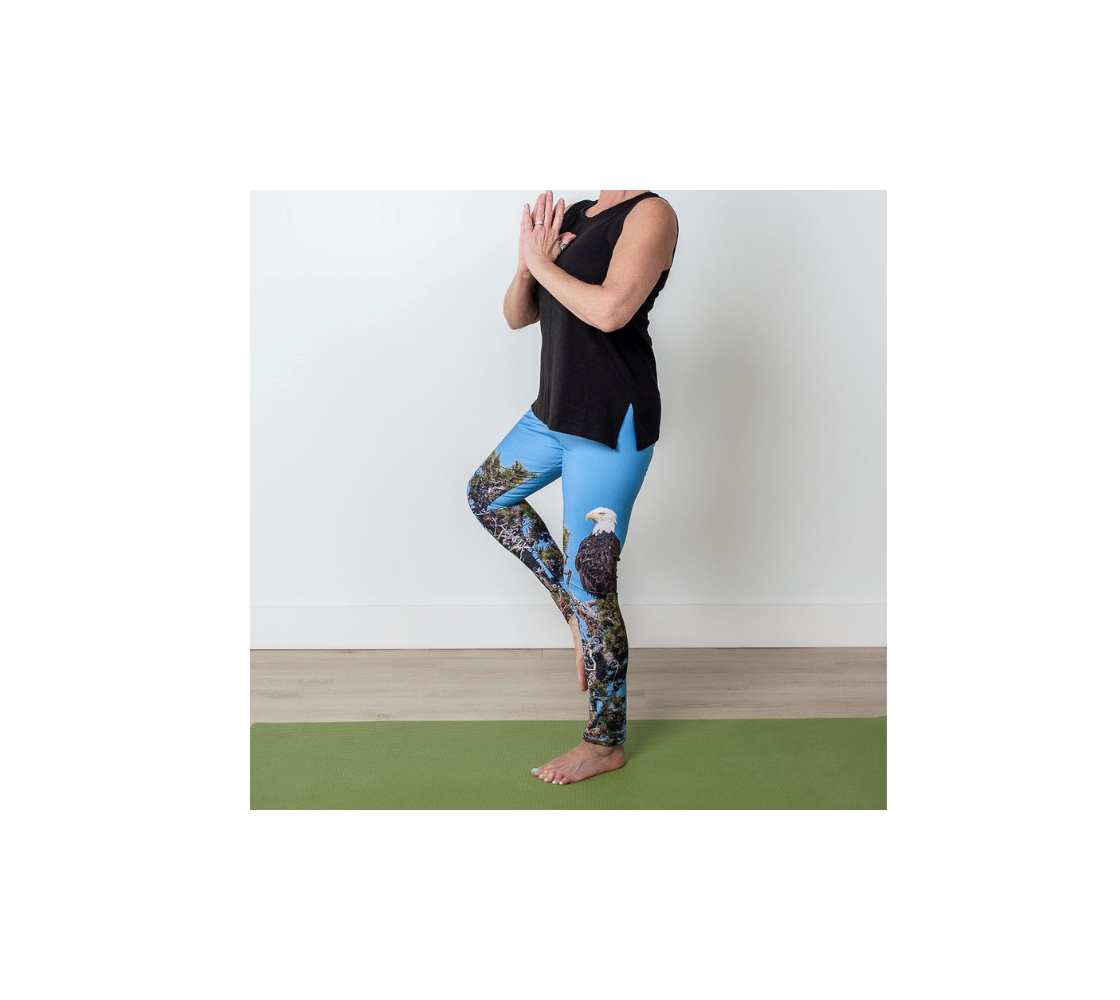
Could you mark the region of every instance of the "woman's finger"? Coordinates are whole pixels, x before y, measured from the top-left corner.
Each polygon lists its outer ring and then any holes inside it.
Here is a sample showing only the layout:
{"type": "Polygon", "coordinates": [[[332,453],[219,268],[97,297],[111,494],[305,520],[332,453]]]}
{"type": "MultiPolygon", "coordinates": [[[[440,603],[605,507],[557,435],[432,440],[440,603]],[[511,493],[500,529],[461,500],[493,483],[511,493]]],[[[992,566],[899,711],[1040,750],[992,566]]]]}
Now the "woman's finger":
{"type": "Polygon", "coordinates": [[[544,207],[545,211],[542,219],[547,227],[552,227],[553,211],[553,192],[550,190],[545,193],[545,203],[544,207]]]}
{"type": "Polygon", "coordinates": [[[533,213],[533,224],[543,219],[544,199],[544,194],[542,193],[538,196],[533,213]]]}
{"type": "Polygon", "coordinates": [[[556,204],[553,215],[553,221],[554,235],[558,235],[563,223],[565,209],[563,197],[556,202],[556,204]]]}

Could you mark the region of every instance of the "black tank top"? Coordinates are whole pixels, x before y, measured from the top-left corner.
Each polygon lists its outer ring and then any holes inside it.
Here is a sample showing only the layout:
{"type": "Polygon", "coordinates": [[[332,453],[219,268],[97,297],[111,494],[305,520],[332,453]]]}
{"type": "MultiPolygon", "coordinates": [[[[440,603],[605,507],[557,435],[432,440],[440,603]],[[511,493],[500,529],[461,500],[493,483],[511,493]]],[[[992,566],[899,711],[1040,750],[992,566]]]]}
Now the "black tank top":
{"type": "MultiPolygon", "coordinates": [[[[648,317],[656,298],[666,282],[670,268],[663,270],[654,288],[632,318],[620,329],[606,333],[582,321],[553,297],[543,285],[537,285],[542,340],[540,382],[537,397],[531,405],[532,412],[552,430],[594,440],[615,449],[627,409],[633,403],[637,450],[641,450],[660,439],[661,402],[648,317]]],[[[650,190],[587,217],[583,210],[597,203],[586,199],[567,207],[561,232],[573,232],[577,236],[555,261],[558,267],[584,282],[602,285],[627,214],[641,200],[658,195],[650,190]]]]}

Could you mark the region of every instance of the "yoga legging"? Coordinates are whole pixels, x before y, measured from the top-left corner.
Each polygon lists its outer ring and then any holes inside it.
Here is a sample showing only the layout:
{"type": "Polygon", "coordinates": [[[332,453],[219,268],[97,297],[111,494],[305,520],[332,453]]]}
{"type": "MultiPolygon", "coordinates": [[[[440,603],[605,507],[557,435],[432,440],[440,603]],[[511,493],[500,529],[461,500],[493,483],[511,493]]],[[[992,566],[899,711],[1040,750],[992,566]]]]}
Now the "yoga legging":
{"type": "Polygon", "coordinates": [[[637,451],[632,404],[625,415],[616,450],[596,441],[551,430],[528,409],[468,481],[467,496],[471,512],[492,535],[528,567],[549,592],[566,620],[577,614],[589,695],[589,716],[582,740],[606,747],[625,743],[628,641],[617,593],[617,566],[625,540],[632,509],[653,456],[655,444],[637,451]],[[563,478],[563,540],[559,546],[527,497],[558,478],[563,478]]]}

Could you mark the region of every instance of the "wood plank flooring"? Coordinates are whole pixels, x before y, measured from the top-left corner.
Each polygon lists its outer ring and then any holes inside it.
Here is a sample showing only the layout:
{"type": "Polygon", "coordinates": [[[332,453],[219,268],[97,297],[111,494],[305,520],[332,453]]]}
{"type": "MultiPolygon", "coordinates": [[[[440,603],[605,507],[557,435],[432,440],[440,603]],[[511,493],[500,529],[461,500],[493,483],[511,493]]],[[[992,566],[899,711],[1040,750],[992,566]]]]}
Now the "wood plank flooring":
{"type": "MultiPolygon", "coordinates": [[[[253,650],[250,659],[250,722],[410,720],[587,720],[587,694],[577,687],[574,649],[417,650],[253,650]]],[[[886,647],[639,649],[630,650],[627,677],[627,714],[632,719],[871,717],[886,715],[886,647]]]]}

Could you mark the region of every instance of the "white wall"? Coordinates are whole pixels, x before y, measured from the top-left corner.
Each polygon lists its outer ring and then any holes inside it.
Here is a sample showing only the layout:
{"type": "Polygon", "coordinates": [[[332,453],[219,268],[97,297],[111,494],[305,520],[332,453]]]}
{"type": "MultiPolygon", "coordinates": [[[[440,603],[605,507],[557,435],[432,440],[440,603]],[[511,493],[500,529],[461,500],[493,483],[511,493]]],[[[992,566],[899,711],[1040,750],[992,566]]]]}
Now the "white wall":
{"type": "MultiPolygon", "coordinates": [[[[540,326],[511,331],[502,317],[502,298],[516,267],[520,211],[538,192],[298,192],[254,192],[251,197],[251,555],[252,645],[256,648],[410,648],[564,646],[571,636],[543,587],[474,520],[465,501],[466,480],[536,397],[540,326]]],[[[620,591],[632,646],[885,645],[886,343],[886,192],[695,192],[654,189],[674,206],[681,225],[675,265],[650,317],[664,407],[660,440],[632,518],[620,572],[620,591]]],[[[556,481],[531,499],[551,528],[560,529],[561,485],[556,481]]],[[[569,204],[598,192],[555,190],[569,204]]]]}

